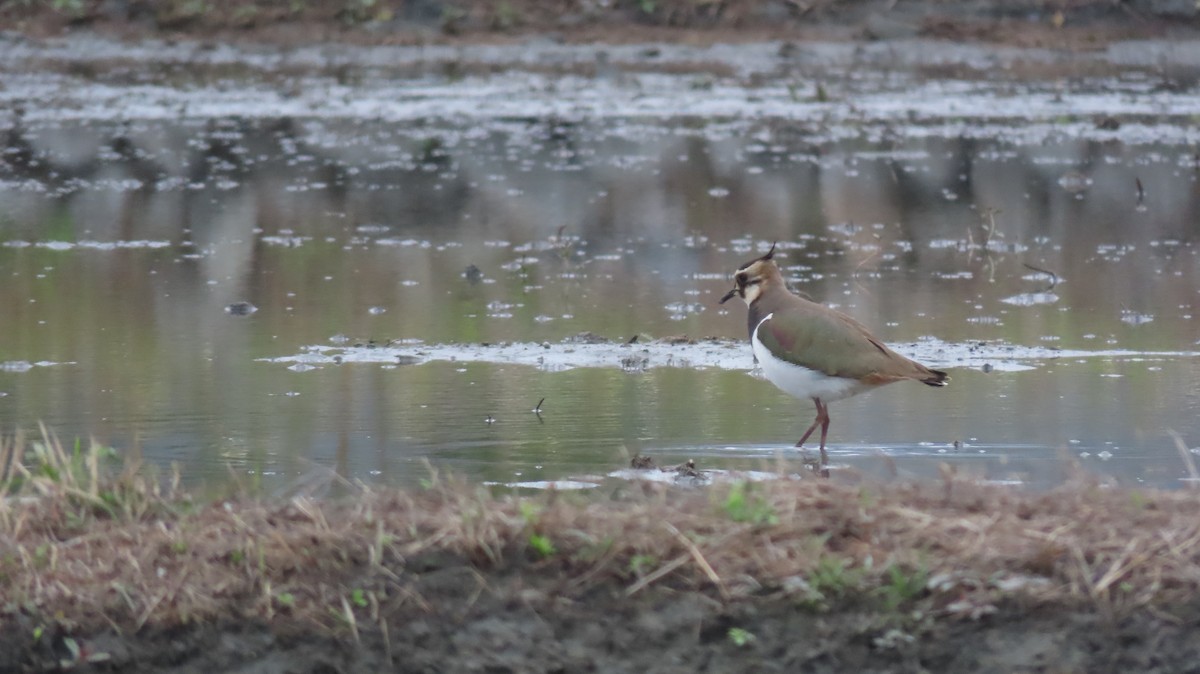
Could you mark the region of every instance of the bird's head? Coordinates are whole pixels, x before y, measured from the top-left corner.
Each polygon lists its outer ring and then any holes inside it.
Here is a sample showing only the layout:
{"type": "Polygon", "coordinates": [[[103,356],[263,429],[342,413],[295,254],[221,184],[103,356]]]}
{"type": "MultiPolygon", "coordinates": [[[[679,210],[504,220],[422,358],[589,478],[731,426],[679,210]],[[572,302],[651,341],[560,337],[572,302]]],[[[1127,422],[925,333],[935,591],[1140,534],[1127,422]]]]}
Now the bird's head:
{"type": "Polygon", "coordinates": [[[764,255],[744,264],[738,268],[734,275],[735,287],[723,296],[718,303],[723,304],[735,296],[741,297],[747,305],[751,304],[763,293],[764,288],[780,276],[780,272],[772,258],[777,245],[773,244],[770,250],[764,255]]]}

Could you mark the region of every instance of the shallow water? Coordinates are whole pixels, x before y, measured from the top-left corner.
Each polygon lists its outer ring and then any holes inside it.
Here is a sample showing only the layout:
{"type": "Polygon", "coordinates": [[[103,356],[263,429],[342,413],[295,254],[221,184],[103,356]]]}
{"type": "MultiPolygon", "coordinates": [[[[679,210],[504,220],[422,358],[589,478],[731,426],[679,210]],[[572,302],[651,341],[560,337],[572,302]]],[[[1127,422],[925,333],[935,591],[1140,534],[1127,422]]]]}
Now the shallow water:
{"type": "Polygon", "coordinates": [[[871,47],[858,57],[835,45],[796,52],[771,44],[738,50],[534,48],[459,54],[345,50],[323,60],[299,51],[277,62],[222,50],[166,54],[156,71],[130,46],[1,43],[0,97],[10,109],[0,173],[0,429],[33,429],[40,420],[66,438],[90,435],[163,464],[177,462],[189,482],[222,482],[234,474],[272,490],[296,488],[327,469],[368,483],[415,484],[435,469],[502,484],[603,480],[641,452],[665,466],[694,458],[701,468],[791,474],[801,471],[793,445],[813,412],[752,375],[742,305],[717,306],[735,267],[775,242],[794,287],[853,314],[899,350],[953,371],[948,390],[898,384],[832,406],[831,450],[839,476],[936,477],[941,463],[998,483],[1057,484],[1077,464],[1115,482],[1176,486],[1191,478],[1170,431],[1200,447],[1196,145],[1200,97],[1187,49],[1140,61],[1136,44],[1086,58],[945,49],[950,66],[931,57],[890,64],[871,47]]]}

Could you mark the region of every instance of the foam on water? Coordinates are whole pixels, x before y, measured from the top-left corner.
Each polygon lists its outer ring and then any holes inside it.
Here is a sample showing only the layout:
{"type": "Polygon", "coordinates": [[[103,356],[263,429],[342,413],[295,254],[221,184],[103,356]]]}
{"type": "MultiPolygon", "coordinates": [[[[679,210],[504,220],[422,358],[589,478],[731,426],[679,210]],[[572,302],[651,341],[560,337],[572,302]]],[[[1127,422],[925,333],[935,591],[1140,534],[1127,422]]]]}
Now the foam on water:
{"type": "MultiPolygon", "coordinates": [[[[616,367],[628,370],[641,370],[660,367],[713,368],[732,370],[753,370],[755,365],[748,345],[742,340],[710,339],[694,342],[657,341],[633,344],[611,342],[589,343],[566,341],[557,344],[524,342],[489,345],[477,344],[432,344],[393,346],[351,346],[309,345],[296,354],[259,359],[279,364],[388,363],[418,364],[437,361],[474,362],[526,365],[548,371],[559,371],[584,367],[616,367]],[[638,368],[631,368],[630,363],[636,360],[638,368]]],[[[1152,357],[1188,358],[1200,356],[1200,351],[1142,351],[1122,349],[1095,350],[1061,349],[1051,347],[1018,345],[1001,341],[952,343],[930,338],[909,343],[891,344],[892,348],[903,355],[937,368],[987,368],[992,371],[1013,372],[1035,369],[1044,361],[1065,358],[1098,358],[1121,359],[1152,357]]]]}

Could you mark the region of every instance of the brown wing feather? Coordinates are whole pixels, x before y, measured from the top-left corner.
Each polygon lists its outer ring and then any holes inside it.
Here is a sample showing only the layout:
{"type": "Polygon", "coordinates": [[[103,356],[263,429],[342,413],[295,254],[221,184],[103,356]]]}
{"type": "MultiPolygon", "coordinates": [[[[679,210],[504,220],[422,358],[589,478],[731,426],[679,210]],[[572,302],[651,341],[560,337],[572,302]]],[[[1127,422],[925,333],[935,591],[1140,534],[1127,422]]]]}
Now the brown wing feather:
{"type": "Polygon", "coordinates": [[[932,385],[944,385],[948,378],[944,373],[932,370],[896,353],[868,332],[866,328],[851,316],[789,294],[783,300],[761,308],[760,313],[774,315],[759,328],[759,339],[779,358],[829,375],[855,378],[871,384],[881,384],[904,379],[913,379],[932,385]]]}

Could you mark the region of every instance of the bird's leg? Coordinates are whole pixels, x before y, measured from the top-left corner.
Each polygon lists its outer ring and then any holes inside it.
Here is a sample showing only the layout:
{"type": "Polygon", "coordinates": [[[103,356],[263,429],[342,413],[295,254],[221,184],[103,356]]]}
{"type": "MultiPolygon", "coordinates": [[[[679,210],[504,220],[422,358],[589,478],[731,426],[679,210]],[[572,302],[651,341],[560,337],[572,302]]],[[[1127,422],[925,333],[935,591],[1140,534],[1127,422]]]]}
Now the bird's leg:
{"type": "Polygon", "coordinates": [[[827,406],[822,403],[819,398],[813,398],[817,411],[817,415],[813,422],[795,446],[799,449],[819,425],[822,431],[820,445],[820,465],[815,465],[809,460],[804,461],[823,477],[828,477],[828,459],[825,447],[825,443],[829,422],[827,406]]]}
{"type": "Polygon", "coordinates": [[[825,447],[830,419],[827,406],[816,400],[818,415],[817,421],[821,423],[820,449],[821,469],[821,474],[824,478],[829,476],[828,469],[829,462],[825,447]]]}
{"type": "Polygon", "coordinates": [[[820,423],[820,414],[818,411],[818,416],[795,445],[796,448],[801,448],[805,442],[817,428],[820,423]]]}

